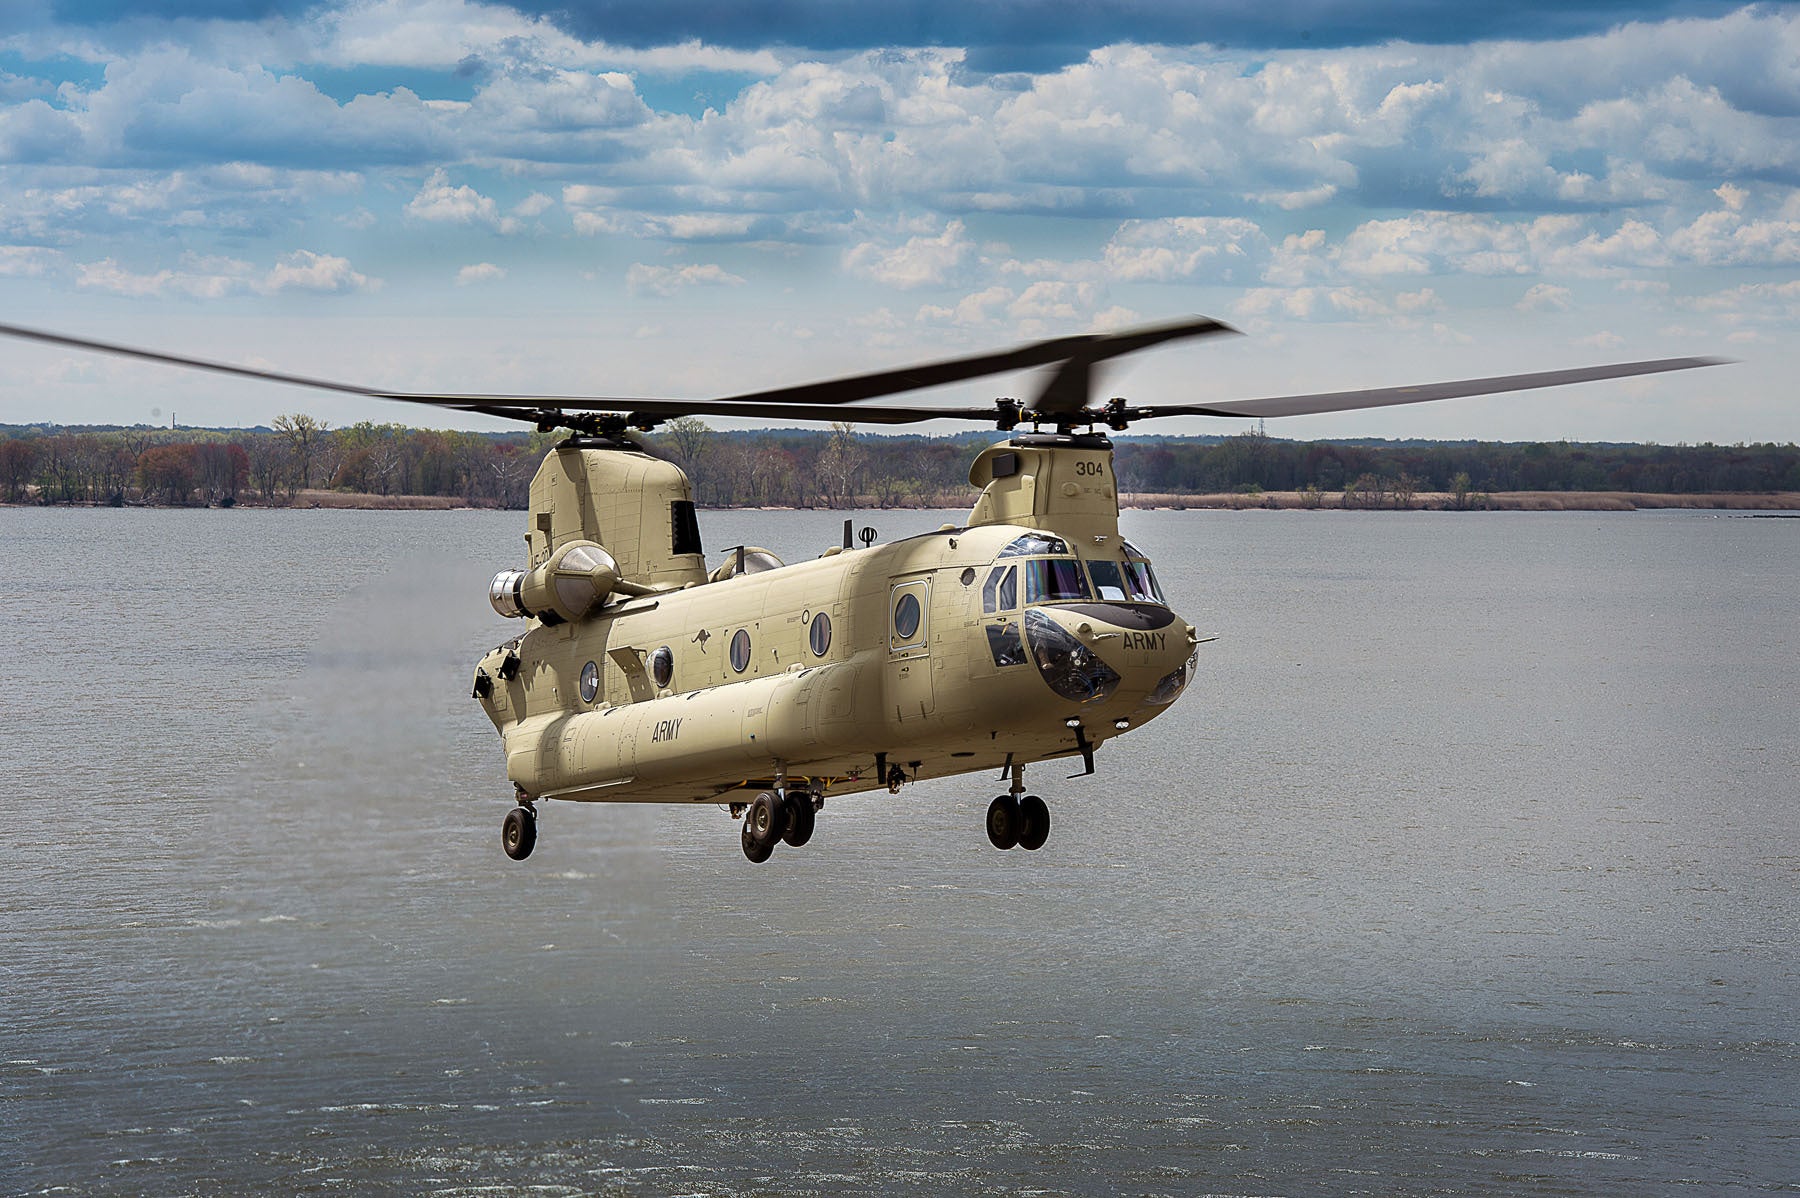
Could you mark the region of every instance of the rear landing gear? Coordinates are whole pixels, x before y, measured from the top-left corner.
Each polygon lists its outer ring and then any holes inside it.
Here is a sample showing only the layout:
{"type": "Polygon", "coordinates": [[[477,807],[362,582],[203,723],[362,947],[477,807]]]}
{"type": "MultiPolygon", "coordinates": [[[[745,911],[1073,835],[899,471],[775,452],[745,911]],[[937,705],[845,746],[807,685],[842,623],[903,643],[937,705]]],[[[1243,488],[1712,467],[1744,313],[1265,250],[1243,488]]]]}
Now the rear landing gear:
{"type": "Polygon", "coordinates": [[[509,858],[522,861],[530,855],[535,845],[536,837],[535,815],[531,807],[522,804],[509,811],[503,822],[502,831],[503,848],[509,858]]]}
{"type": "Polygon", "coordinates": [[[769,859],[778,843],[784,842],[793,847],[804,846],[811,838],[815,829],[816,812],[814,796],[807,791],[790,790],[785,792],[760,792],[744,811],[740,839],[745,856],[754,863],[762,863],[769,859]]]}

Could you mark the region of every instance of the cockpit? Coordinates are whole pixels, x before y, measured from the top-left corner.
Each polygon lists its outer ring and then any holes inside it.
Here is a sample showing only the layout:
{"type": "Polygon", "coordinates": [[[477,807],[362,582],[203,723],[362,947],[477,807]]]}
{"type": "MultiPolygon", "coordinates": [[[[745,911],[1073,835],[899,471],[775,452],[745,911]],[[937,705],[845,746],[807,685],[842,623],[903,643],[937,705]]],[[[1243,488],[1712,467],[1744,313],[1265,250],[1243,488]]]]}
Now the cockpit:
{"type": "Polygon", "coordinates": [[[983,610],[988,614],[1013,610],[1023,605],[1094,600],[1166,604],[1149,560],[1128,542],[1121,541],[1121,557],[1094,557],[1082,562],[1062,538],[1036,533],[1019,536],[1001,550],[983,588],[983,610]]]}

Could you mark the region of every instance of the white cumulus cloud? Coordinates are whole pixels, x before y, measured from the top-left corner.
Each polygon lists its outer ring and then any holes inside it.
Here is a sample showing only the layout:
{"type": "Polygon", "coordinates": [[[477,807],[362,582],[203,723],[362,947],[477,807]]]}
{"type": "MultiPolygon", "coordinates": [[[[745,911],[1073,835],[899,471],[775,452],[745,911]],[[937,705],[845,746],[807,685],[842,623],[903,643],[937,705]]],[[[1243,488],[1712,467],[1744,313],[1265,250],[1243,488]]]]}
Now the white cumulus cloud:
{"type": "Polygon", "coordinates": [[[634,294],[649,293],[669,297],[686,288],[696,286],[742,286],[746,280],[716,264],[695,264],[672,266],[635,263],[628,268],[626,277],[628,286],[634,294]]]}

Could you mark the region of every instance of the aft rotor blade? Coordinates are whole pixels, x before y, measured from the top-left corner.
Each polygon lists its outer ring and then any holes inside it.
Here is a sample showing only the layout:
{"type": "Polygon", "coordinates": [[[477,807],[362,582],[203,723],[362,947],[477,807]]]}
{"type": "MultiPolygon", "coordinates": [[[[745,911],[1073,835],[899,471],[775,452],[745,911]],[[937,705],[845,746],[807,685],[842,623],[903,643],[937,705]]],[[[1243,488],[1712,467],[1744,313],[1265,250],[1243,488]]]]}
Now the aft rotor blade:
{"type": "Polygon", "coordinates": [[[889,424],[918,423],[933,420],[973,420],[993,423],[1002,416],[998,407],[964,408],[734,403],[722,401],[618,401],[577,398],[446,396],[433,401],[444,407],[533,422],[552,412],[589,412],[616,413],[632,423],[632,417],[645,417],[659,422],[685,415],[723,416],[754,420],[787,420],[889,424]]]}
{"type": "Polygon", "coordinates": [[[1094,367],[1099,362],[1172,340],[1219,334],[1238,335],[1239,330],[1214,319],[1197,317],[1191,319],[1128,329],[1092,337],[1087,344],[1065,358],[1044,384],[1029,406],[1035,412],[1049,416],[1077,413],[1086,408],[1092,398],[1094,367]]]}
{"type": "Polygon", "coordinates": [[[1161,405],[1128,409],[1130,419],[1187,415],[1239,417],[1273,417],[1325,413],[1484,395],[1659,373],[1729,363],[1731,359],[1712,357],[1683,357],[1407,386],[1230,401],[1201,405],[1161,405]]]}
{"type": "Polygon", "coordinates": [[[1218,321],[1197,319],[1103,334],[1085,334],[1030,343],[1009,350],[944,360],[843,378],[698,401],[612,397],[505,394],[446,394],[397,391],[280,371],[262,369],[1,323],[0,334],[56,345],[240,377],[384,399],[495,414],[494,408],[518,408],[536,411],[553,408],[584,408],[610,411],[657,410],[673,416],[683,414],[678,405],[695,414],[711,414],[703,404],[758,404],[787,407],[842,404],[1075,359],[1088,364],[1175,338],[1233,331],[1218,321]]]}
{"type": "Polygon", "coordinates": [[[173,354],[9,324],[0,324],[0,334],[50,344],[254,379],[367,396],[378,396],[383,393],[363,386],[173,354]]]}

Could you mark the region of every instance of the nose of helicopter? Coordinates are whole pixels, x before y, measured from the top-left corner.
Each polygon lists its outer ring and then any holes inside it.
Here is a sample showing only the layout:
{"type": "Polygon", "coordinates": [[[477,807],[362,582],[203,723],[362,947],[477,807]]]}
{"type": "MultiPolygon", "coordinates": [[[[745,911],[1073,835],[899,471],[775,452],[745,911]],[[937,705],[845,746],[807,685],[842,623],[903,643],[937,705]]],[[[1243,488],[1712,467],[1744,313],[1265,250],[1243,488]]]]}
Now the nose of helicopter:
{"type": "Polygon", "coordinates": [[[1081,704],[1123,702],[1132,707],[1145,702],[1168,703],[1186,683],[1185,665],[1195,645],[1195,630],[1166,607],[1157,604],[1101,602],[1029,608],[1026,613],[1025,632],[1033,661],[1047,685],[1062,698],[1081,704]]]}

